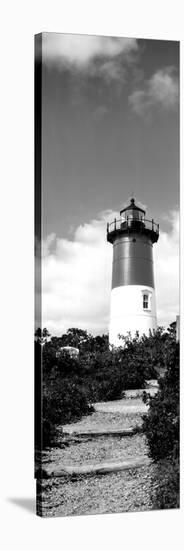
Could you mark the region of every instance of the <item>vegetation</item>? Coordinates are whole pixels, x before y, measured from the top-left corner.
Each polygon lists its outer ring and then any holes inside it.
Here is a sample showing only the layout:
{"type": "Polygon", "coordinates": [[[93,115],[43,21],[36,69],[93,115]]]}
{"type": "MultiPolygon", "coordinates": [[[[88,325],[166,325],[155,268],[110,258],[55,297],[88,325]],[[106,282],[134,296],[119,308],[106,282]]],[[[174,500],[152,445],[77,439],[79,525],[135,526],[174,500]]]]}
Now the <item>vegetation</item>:
{"type": "MultiPolygon", "coordinates": [[[[81,329],[71,328],[60,337],[51,337],[46,328],[37,330],[35,334],[36,344],[35,353],[37,369],[42,365],[42,379],[43,393],[41,417],[42,421],[42,445],[50,445],[56,437],[57,426],[80,419],[82,415],[89,414],[93,411],[92,403],[96,401],[112,400],[122,398],[124,390],[131,389],[144,388],[147,379],[156,378],[168,368],[167,381],[170,370],[169,363],[173,361],[173,351],[175,344],[175,327],[173,323],[166,332],[160,327],[152,336],[139,338],[138,334],[133,339],[129,336],[122,341],[123,346],[117,349],[109,349],[108,336],[104,335],[94,337],[81,329]],[[68,353],[59,353],[60,347],[69,346],[77,347],[80,351],[78,358],[70,357],[68,353]]],[[[152,428],[155,422],[154,412],[148,421],[144,420],[144,426],[152,454],[157,445],[156,440],[157,436],[152,428]]],[[[172,425],[173,438],[175,429],[177,433],[177,425],[172,425]]],[[[150,411],[154,410],[154,401],[151,401],[150,411]]],[[[158,411],[159,404],[155,400],[155,407],[158,411]]],[[[166,383],[161,381],[161,386],[166,383]]]]}
{"type": "Polygon", "coordinates": [[[70,329],[60,337],[51,337],[46,328],[42,330],[38,328],[35,334],[35,386],[36,418],[39,419],[35,426],[36,442],[42,441],[41,448],[57,444],[57,428],[66,423],[76,421],[84,415],[89,414],[93,411],[92,403],[96,401],[114,400],[122,397],[125,390],[145,388],[146,380],[158,378],[159,384],[159,391],[153,398],[144,392],[144,401],[149,400],[149,413],[143,417],[143,429],[147,438],[150,455],[155,464],[154,470],[155,482],[153,486],[157,488],[152,492],[153,509],[174,508],[179,508],[179,345],[176,341],[176,323],[172,323],[166,331],[161,327],[148,337],[144,336],[140,339],[138,334],[132,339],[129,334],[126,338],[120,336],[123,346],[117,349],[109,349],[108,335],[94,337],[85,331],[75,328],[70,329]],[[60,352],[60,348],[66,346],[71,346],[79,348],[78,357],[72,357],[66,352],[60,352]],[[40,403],[41,387],[42,391],[42,398],[40,403]]]}
{"type": "Polygon", "coordinates": [[[179,345],[175,340],[174,335],[174,331],[170,330],[169,336],[165,350],[165,357],[167,364],[167,370],[164,377],[159,379],[159,390],[155,397],[149,397],[149,411],[148,415],[144,417],[143,427],[149,444],[149,453],[155,463],[159,463],[157,478],[159,481],[156,493],[153,497],[153,503],[156,508],[174,508],[179,507],[179,345]]]}

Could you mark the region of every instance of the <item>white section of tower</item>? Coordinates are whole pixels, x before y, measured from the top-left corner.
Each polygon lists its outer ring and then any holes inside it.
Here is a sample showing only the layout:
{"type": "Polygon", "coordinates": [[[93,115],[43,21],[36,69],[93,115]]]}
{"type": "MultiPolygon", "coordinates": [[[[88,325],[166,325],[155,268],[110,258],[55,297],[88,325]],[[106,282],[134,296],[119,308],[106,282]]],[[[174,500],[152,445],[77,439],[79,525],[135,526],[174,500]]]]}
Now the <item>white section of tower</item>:
{"type": "Polygon", "coordinates": [[[133,338],[138,330],[140,337],[144,334],[149,336],[149,331],[153,331],[157,327],[155,290],[149,286],[135,285],[125,285],[113,288],[111,292],[110,324],[109,329],[109,344],[117,347],[123,345],[124,345],[123,340],[119,339],[118,335],[120,334],[126,336],[129,331],[133,338]]]}

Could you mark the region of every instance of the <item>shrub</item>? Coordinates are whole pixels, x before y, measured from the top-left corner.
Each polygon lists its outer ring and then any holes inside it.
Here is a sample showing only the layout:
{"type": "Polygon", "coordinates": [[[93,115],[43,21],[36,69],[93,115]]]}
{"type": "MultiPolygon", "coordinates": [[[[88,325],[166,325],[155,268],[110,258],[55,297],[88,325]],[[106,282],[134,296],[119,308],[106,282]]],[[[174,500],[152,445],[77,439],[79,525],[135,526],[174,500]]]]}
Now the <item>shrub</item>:
{"type": "Polygon", "coordinates": [[[179,489],[180,485],[179,474],[179,463],[178,459],[171,458],[167,458],[159,462],[156,466],[155,474],[154,474],[156,482],[156,489],[152,493],[152,497],[151,495],[153,509],[164,509],[179,508],[180,504],[180,498],[179,489]]]}
{"type": "Polygon", "coordinates": [[[164,378],[159,380],[160,385],[160,389],[154,397],[149,397],[149,414],[144,417],[143,427],[147,437],[149,445],[151,457],[156,460],[171,456],[173,454],[174,457],[179,456],[179,348],[177,342],[171,342],[167,349],[167,357],[168,367],[164,378]]]}
{"type": "Polygon", "coordinates": [[[158,464],[156,476],[158,481],[156,493],[153,496],[153,507],[158,508],[175,508],[179,507],[179,345],[171,338],[168,344],[166,352],[167,370],[164,378],[160,379],[160,389],[155,397],[149,398],[149,402],[150,406],[148,415],[143,418],[143,428],[148,440],[149,448],[149,454],[156,464],[158,464]]]}
{"type": "Polygon", "coordinates": [[[43,447],[54,444],[57,432],[57,427],[60,425],[78,420],[84,415],[93,413],[93,407],[88,404],[83,388],[74,384],[70,384],[68,380],[60,380],[50,381],[47,378],[47,384],[46,384],[42,402],[42,437],[43,447]]]}

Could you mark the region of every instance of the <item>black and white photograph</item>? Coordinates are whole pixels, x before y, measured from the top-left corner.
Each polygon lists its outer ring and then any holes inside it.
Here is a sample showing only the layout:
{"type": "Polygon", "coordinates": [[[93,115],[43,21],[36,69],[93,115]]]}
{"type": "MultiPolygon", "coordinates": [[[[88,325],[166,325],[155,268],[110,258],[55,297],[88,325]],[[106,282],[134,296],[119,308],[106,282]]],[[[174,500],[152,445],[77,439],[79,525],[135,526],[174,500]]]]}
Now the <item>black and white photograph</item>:
{"type": "Polygon", "coordinates": [[[180,311],[179,299],[180,179],[179,152],[179,41],[173,40],[43,32],[35,35],[35,369],[35,474],[37,490],[36,513],[44,517],[75,516],[178,509],[180,505],[179,445],[180,311]]]}

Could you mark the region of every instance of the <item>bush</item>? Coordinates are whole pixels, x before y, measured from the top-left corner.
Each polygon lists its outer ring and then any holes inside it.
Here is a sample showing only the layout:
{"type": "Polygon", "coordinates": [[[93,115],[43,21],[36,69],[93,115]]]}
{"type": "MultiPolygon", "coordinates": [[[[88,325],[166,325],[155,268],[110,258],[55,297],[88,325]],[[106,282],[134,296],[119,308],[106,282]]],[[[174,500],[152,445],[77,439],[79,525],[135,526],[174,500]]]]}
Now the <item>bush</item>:
{"type": "Polygon", "coordinates": [[[51,378],[47,377],[47,380],[44,385],[44,393],[42,402],[43,438],[43,446],[54,444],[57,432],[57,426],[79,420],[84,415],[93,413],[93,407],[88,404],[84,390],[80,385],[76,384],[74,379],[72,383],[68,380],[57,376],[56,378],[51,378]]]}
{"type": "Polygon", "coordinates": [[[180,504],[180,498],[179,489],[180,485],[179,474],[179,463],[178,459],[168,458],[161,461],[157,464],[155,473],[156,487],[155,491],[152,492],[152,503],[153,509],[164,509],[179,508],[180,504]]]}
{"type": "Polygon", "coordinates": [[[153,495],[153,506],[156,508],[175,508],[179,507],[179,345],[171,338],[168,344],[166,353],[167,367],[167,371],[163,379],[159,379],[160,389],[155,397],[149,398],[149,402],[150,406],[148,415],[143,418],[143,428],[147,438],[149,446],[149,454],[156,464],[158,464],[156,477],[159,479],[156,494],[153,495]]]}
{"type": "Polygon", "coordinates": [[[156,460],[168,457],[172,455],[175,457],[179,457],[179,349],[178,344],[174,342],[170,342],[167,349],[167,355],[168,369],[163,379],[159,379],[160,389],[154,397],[149,397],[149,414],[144,417],[143,427],[147,437],[149,445],[151,457],[156,460]]]}

